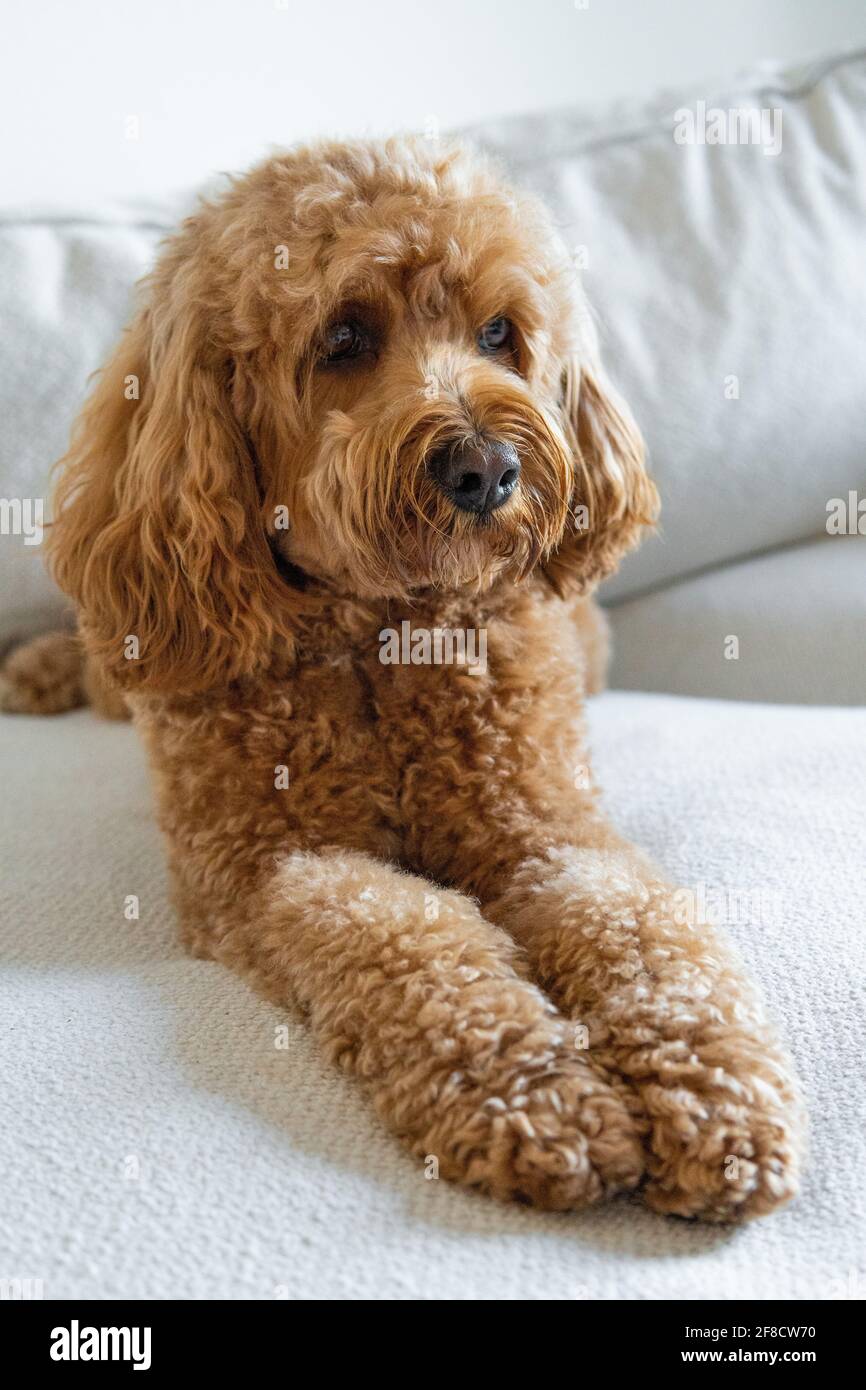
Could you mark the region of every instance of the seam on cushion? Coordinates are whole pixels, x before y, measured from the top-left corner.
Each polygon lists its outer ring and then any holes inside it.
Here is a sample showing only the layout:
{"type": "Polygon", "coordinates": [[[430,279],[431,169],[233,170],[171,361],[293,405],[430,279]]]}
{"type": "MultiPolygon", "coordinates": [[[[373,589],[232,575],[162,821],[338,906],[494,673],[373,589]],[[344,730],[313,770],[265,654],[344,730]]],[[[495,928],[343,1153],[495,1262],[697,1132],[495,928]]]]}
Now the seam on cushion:
{"type": "MultiPolygon", "coordinates": [[[[498,156],[514,169],[543,166],[571,155],[580,156],[603,149],[632,144],[656,135],[669,133],[673,112],[667,109],[635,128],[625,130],[618,134],[602,134],[573,137],[570,142],[544,153],[510,157],[506,148],[492,137],[479,133],[477,138],[482,145],[487,140],[492,140],[498,156]]],[[[813,61],[813,71],[797,86],[789,88],[766,82],[762,85],[726,88],[707,98],[708,103],[730,103],[735,95],[755,97],[776,96],[792,101],[798,101],[811,94],[822,80],[840,68],[866,60],[866,49],[861,48],[823,59],[813,61]]],[[[508,122],[555,118],[567,120],[572,107],[501,118],[508,122]]],[[[473,127],[467,126],[458,131],[471,141],[473,127]]]]}
{"type": "Polygon", "coordinates": [[[7,215],[0,211],[0,228],[11,227],[28,227],[51,226],[66,227],[77,226],[116,227],[167,232],[177,225],[176,221],[159,221],[142,217],[133,217],[126,219],[120,216],[102,217],[92,214],[48,214],[32,216],[25,216],[13,213],[7,215]]]}
{"type": "MultiPolygon", "coordinates": [[[[633,143],[666,130],[673,114],[666,110],[636,129],[625,131],[618,135],[599,135],[576,140],[541,155],[532,155],[510,158],[503,151],[499,152],[513,168],[549,163],[570,154],[585,154],[602,148],[633,143]]],[[[7,215],[0,210],[0,227],[25,226],[114,226],[167,232],[177,225],[177,219],[162,220],[135,215],[128,219],[116,215],[103,217],[92,213],[26,216],[12,212],[7,215]]],[[[765,83],[752,89],[748,87],[725,89],[707,100],[718,102],[730,99],[734,91],[756,97],[775,95],[791,100],[799,100],[810,94],[825,77],[844,66],[866,60],[866,48],[859,48],[827,58],[812,60],[812,71],[800,85],[791,88],[765,83]]],[[[536,117],[567,119],[571,106],[547,111],[500,118],[511,123],[536,117]]],[[[456,127],[452,133],[472,140],[474,126],[456,127]]],[[[203,190],[213,177],[211,173],[201,182],[203,190]]],[[[485,137],[480,134],[475,137],[483,142],[485,137]]]]}
{"type": "Polygon", "coordinates": [[[615,599],[606,600],[602,587],[599,592],[599,600],[607,610],[613,611],[627,604],[662,593],[714,573],[721,573],[759,559],[824,543],[837,543],[842,540],[861,540],[866,538],[857,537],[834,537],[822,532],[808,535],[742,553],[723,561],[711,563],[684,571],[667,579],[660,579],[615,599]]]}

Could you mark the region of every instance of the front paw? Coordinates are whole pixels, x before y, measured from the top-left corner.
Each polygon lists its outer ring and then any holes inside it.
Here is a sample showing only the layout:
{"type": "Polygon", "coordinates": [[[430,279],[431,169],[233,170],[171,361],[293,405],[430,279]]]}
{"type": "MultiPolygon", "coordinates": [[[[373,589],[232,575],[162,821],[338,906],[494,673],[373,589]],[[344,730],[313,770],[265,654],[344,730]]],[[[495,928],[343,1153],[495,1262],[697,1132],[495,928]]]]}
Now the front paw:
{"type": "MultiPolygon", "coordinates": [[[[549,1210],[578,1210],[615,1193],[636,1187],[643,1177],[645,1159],[638,1126],[619,1093],[608,1084],[573,1042],[573,1029],[551,1012],[545,1012],[525,1031],[491,1015],[463,1033],[460,1064],[429,1078],[428,1086],[414,1089],[411,1106],[403,1110],[392,1089],[377,1097],[377,1107],[423,1160],[436,1159],[438,1175],[491,1194],[501,1200],[518,1200],[549,1210]],[[422,1112],[417,1104],[423,1095],[426,1099],[422,1112]],[[412,1124],[405,1123],[411,1109],[412,1124]]],[[[514,988],[513,1008],[505,1015],[514,1021],[528,987],[521,984],[514,988]]]]}
{"type": "Polygon", "coordinates": [[[700,1042],[662,1041],[618,1055],[617,1067],[630,1078],[649,1126],[645,1198],[650,1207],[661,1213],[721,1222],[738,1222],[766,1215],[796,1195],[804,1136],[803,1116],[786,1060],[770,1037],[760,1041],[731,1027],[719,1026],[700,1042]]]}
{"type": "Polygon", "coordinates": [[[653,875],[635,851],[608,854],[592,850],[562,850],[526,865],[509,890],[492,909],[529,952],[539,980],[573,1021],[586,1027],[594,1061],[631,1091],[646,1130],[647,1172],[646,1200],[656,1211],[716,1221],[735,1221],[762,1215],[789,1200],[796,1191],[805,1128],[791,1067],[765,1019],[762,1006],[720,934],[685,911],[678,893],[653,875]]]}
{"type": "Polygon", "coordinates": [[[577,1210],[638,1185],[644,1173],[644,1155],[634,1123],[617,1096],[578,1059],[560,1062],[550,1075],[527,1076],[516,1075],[494,1095],[462,1097],[441,1125],[434,1122],[424,1144],[430,1151],[442,1154],[442,1175],[487,1192],[501,1200],[520,1200],[548,1210],[577,1210]]]}

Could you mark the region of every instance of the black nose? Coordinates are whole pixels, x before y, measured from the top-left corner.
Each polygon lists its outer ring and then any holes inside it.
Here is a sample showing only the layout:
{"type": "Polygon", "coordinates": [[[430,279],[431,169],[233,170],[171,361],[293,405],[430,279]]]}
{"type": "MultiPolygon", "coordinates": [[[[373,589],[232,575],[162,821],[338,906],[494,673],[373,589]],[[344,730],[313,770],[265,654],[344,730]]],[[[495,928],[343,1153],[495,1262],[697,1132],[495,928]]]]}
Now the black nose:
{"type": "Polygon", "coordinates": [[[515,448],[509,443],[493,440],[477,439],[439,450],[429,460],[428,469],[441,488],[459,509],[479,513],[489,513],[503,504],[515,489],[520,471],[520,462],[515,448]]]}

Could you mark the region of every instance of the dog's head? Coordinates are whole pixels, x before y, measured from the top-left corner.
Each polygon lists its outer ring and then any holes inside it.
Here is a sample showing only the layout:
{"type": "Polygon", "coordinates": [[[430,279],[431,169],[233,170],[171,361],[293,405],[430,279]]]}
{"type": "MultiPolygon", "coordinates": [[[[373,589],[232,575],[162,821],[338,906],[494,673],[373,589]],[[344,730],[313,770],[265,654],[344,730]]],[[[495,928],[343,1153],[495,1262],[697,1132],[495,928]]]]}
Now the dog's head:
{"type": "Polygon", "coordinates": [[[324,145],[271,159],[200,210],[168,245],[146,287],[145,301],[83,411],[61,479],[50,545],[57,579],[79,602],[84,633],[105,664],[124,683],[193,690],[251,673],[266,661],[275,640],[289,640],[305,599],[296,582],[364,597],[403,597],[426,588],[486,587],[504,575],[519,580],[540,568],[557,589],[588,589],[611,570],[655,515],[656,499],[635,427],[600,376],[575,276],[542,208],[504,186],[487,168],[458,149],[402,140],[382,144],[324,145]]]}

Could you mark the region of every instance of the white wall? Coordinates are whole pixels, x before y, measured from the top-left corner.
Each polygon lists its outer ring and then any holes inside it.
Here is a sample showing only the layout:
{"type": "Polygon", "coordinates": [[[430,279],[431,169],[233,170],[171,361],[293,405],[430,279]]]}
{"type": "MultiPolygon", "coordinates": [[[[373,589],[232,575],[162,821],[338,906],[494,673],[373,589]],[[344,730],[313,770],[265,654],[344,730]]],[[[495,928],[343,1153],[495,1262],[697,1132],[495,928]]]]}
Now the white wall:
{"type": "Polygon", "coordinates": [[[804,58],[845,41],[866,42],[865,0],[587,0],[292,0],[21,0],[7,7],[0,37],[0,204],[57,202],[166,192],[197,183],[214,170],[240,168],[273,146],[317,133],[376,132],[398,127],[422,129],[431,115],[445,128],[483,116],[653,90],[655,86],[726,75],[758,57],[804,58]],[[139,139],[125,137],[128,116],[140,120],[139,139]]]}

